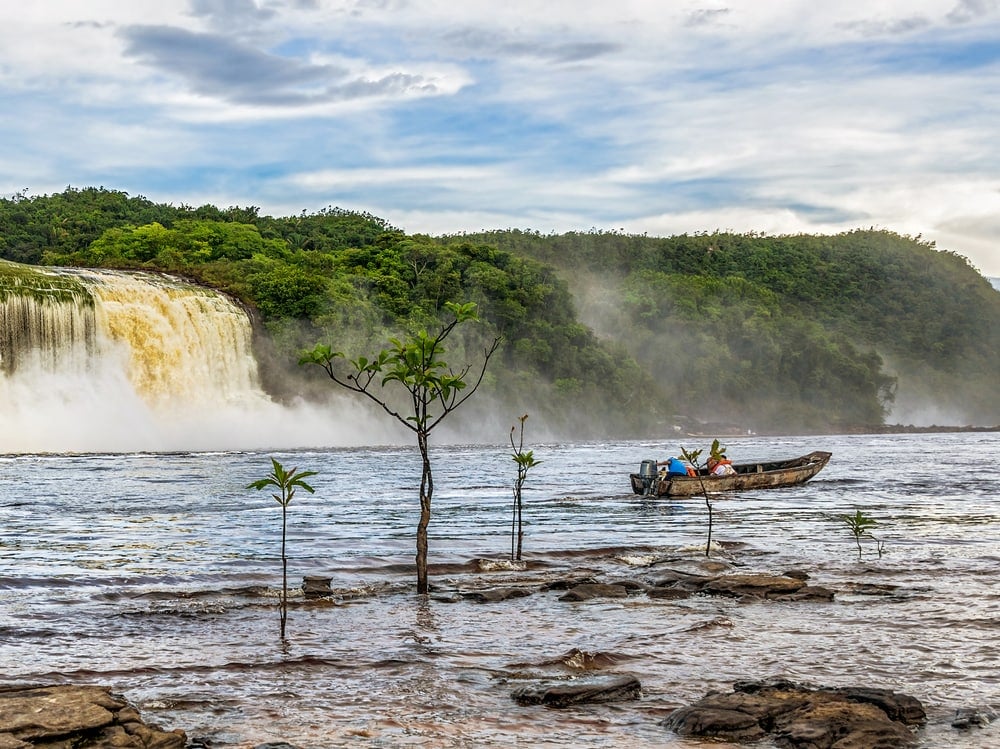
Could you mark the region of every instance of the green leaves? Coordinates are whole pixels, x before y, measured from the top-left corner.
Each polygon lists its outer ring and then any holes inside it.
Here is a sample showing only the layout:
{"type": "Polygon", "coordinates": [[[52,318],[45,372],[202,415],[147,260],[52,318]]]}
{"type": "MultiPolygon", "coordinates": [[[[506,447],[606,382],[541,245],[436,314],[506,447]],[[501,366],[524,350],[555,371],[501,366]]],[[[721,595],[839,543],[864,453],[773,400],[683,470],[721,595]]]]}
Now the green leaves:
{"type": "Polygon", "coordinates": [[[321,365],[328,364],[334,357],[343,357],[342,352],[334,352],[330,346],[323,344],[318,344],[311,350],[307,350],[302,352],[298,361],[299,365],[311,363],[321,365]]]}
{"type": "Polygon", "coordinates": [[[692,465],[697,467],[699,465],[698,461],[700,456],[703,451],[702,449],[690,451],[685,448],[681,447],[680,451],[681,453],[681,457],[692,465]]]}
{"type": "Polygon", "coordinates": [[[346,388],[365,395],[410,429],[418,432],[427,432],[449,412],[471,395],[480,383],[488,360],[499,346],[500,337],[486,350],[482,370],[471,391],[458,398],[470,386],[466,379],[470,367],[455,371],[444,357],[444,341],[460,323],[478,320],[477,305],[471,302],[459,304],[449,302],[444,305],[453,316],[435,336],[422,329],[407,338],[389,338],[389,347],[381,350],[371,358],[361,356],[348,362],[348,368],[337,368],[333,360],[344,355],[322,344],[300,354],[299,364],[315,364],[323,367],[334,382],[346,388]],[[411,414],[402,415],[391,406],[389,399],[372,386],[377,382],[381,387],[395,382],[408,391],[413,410],[411,414]]]}
{"type": "Polygon", "coordinates": [[[296,490],[300,488],[314,494],[314,488],[304,481],[305,478],[316,475],[317,471],[298,471],[297,467],[286,471],[280,462],[272,457],[272,472],[265,478],[251,483],[245,488],[250,489],[261,490],[267,487],[272,486],[281,490],[281,494],[272,494],[273,498],[283,507],[287,507],[293,498],[296,490]]]}
{"type": "Polygon", "coordinates": [[[840,519],[847,523],[855,537],[859,537],[870,528],[876,526],[877,522],[873,519],[865,514],[859,509],[852,515],[839,515],[840,519]]]}
{"type": "Polygon", "coordinates": [[[457,323],[460,323],[472,320],[478,320],[477,304],[470,302],[460,304],[452,302],[445,302],[444,307],[454,315],[457,323]]]}
{"type": "Polygon", "coordinates": [[[541,462],[534,459],[533,452],[531,450],[521,453],[516,453],[512,455],[512,459],[517,463],[519,467],[526,470],[536,466],[541,462]]]}
{"type": "Polygon", "coordinates": [[[725,447],[721,445],[718,439],[714,439],[710,448],[710,457],[717,461],[722,459],[722,457],[725,452],[725,447]]]}
{"type": "Polygon", "coordinates": [[[858,552],[858,561],[861,561],[862,555],[861,539],[866,536],[870,538],[876,543],[876,547],[879,558],[881,558],[884,551],[884,542],[873,535],[870,529],[874,527],[879,523],[859,509],[852,515],[845,514],[837,516],[840,520],[846,523],[854,536],[858,552]]]}

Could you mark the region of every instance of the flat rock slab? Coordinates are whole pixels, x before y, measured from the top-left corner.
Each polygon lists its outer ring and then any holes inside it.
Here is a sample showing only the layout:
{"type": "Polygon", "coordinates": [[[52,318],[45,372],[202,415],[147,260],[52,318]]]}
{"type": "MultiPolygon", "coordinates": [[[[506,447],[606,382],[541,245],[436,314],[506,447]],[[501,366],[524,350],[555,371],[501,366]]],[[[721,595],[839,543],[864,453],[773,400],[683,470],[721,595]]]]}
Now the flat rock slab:
{"type": "Polygon", "coordinates": [[[675,570],[666,570],[659,573],[645,591],[650,598],[682,598],[688,595],[701,594],[733,597],[749,601],[760,599],[783,601],[832,601],[836,592],[821,586],[807,584],[808,573],[794,570],[780,575],[761,573],[729,574],[712,577],[690,574],[675,570]]]}
{"type": "Polygon", "coordinates": [[[630,590],[625,585],[617,584],[593,583],[584,583],[570,588],[566,593],[559,597],[560,601],[576,602],[590,600],[596,598],[627,598],[630,590]]]}
{"type": "Polygon", "coordinates": [[[465,592],[461,593],[461,597],[467,600],[475,601],[484,603],[499,602],[515,598],[530,596],[533,592],[531,589],[522,587],[503,587],[490,589],[465,592]]]}
{"type": "Polygon", "coordinates": [[[560,708],[587,703],[601,703],[633,700],[641,697],[641,685],[638,679],[633,676],[605,676],[583,677],[566,681],[549,681],[517,689],[511,695],[514,701],[521,705],[544,705],[549,707],[560,708]]]}
{"type": "Polygon", "coordinates": [[[692,592],[683,588],[671,587],[651,587],[646,590],[647,597],[654,599],[678,600],[692,597],[692,592]]]}
{"type": "Polygon", "coordinates": [[[897,749],[914,745],[917,740],[910,726],[922,725],[926,718],[922,705],[915,698],[881,689],[861,688],[811,688],[781,680],[772,682],[744,682],[736,684],[733,693],[713,693],[694,704],[677,710],[663,721],[662,725],[684,737],[703,738],[744,743],[770,739],[775,745],[784,749],[897,749]]]}
{"type": "Polygon", "coordinates": [[[108,688],[97,686],[58,685],[52,686],[0,690],[0,749],[26,749],[39,746],[68,747],[75,749],[102,749],[106,747],[121,747],[125,749],[183,749],[187,743],[184,733],[179,731],[166,732],[142,722],[138,712],[124,698],[112,694],[108,688]]]}
{"type": "Polygon", "coordinates": [[[805,581],[793,577],[759,574],[735,574],[722,576],[708,582],[702,587],[702,591],[710,594],[736,596],[750,596],[764,598],[792,594],[796,592],[805,586],[805,581]]]}

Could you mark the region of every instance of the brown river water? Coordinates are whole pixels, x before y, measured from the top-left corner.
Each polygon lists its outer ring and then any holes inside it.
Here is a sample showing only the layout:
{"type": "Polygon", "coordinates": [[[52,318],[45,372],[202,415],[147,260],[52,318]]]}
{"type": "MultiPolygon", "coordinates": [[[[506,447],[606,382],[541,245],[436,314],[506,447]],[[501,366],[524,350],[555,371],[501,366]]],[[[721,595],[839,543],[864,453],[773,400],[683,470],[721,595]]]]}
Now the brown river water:
{"type": "Polygon", "coordinates": [[[631,494],[628,477],[644,459],[668,457],[681,443],[625,442],[530,445],[540,461],[525,485],[525,573],[480,563],[509,556],[513,462],[505,446],[434,446],[435,496],[430,534],[431,598],[416,596],[413,556],[419,465],[415,447],[307,450],[274,454],[287,466],[316,471],[314,495],[299,493],[289,510],[289,576],[296,586],[305,574],[332,577],[333,599],[307,603],[294,592],[285,642],[279,639],[280,507],[267,494],[244,489],[270,470],[269,452],[0,456],[0,685],[91,683],[111,686],[138,706],[147,722],[185,730],[193,743],[214,747],[249,747],[283,740],[300,747],[719,747],[725,744],[682,740],[658,724],[672,710],[737,681],[781,676],[813,685],[885,687],[919,698],[929,722],[918,734],[921,747],[1000,748],[1000,722],[963,732],[950,726],[956,709],[1000,706],[1000,433],[742,438],[726,442],[733,460],[780,458],[828,449],[834,458],[816,478],[804,486],[717,498],[711,568],[739,572],[807,571],[813,583],[837,590],[834,602],[746,602],[702,595],[675,602],[643,595],[568,604],[554,590],[494,604],[438,600],[459,589],[498,586],[515,579],[548,580],[588,571],[601,578],[650,579],[663,569],[704,570],[707,514],[703,500],[651,500],[631,494]],[[538,677],[571,678],[585,665],[593,672],[634,674],[644,687],[639,701],[558,709],[517,706],[510,692],[538,677]],[[875,519],[885,554],[865,540],[861,561],[849,528],[836,516],[860,509],[875,519]]]}

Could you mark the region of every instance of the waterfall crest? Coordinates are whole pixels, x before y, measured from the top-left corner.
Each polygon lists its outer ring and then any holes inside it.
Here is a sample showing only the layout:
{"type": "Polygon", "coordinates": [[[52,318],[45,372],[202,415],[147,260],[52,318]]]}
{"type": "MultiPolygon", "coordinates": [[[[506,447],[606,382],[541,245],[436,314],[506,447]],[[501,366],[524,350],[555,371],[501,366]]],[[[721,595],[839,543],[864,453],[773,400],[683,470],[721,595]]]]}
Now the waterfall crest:
{"type": "Polygon", "coordinates": [[[50,298],[35,299],[31,297],[11,295],[0,301],[0,372],[10,376],[20,367],[32,362],[53,370],[63,359],[69,366],[85,364],[97,347],[96,321],[93,307],[81,306],[74,302],[50,298]]]}

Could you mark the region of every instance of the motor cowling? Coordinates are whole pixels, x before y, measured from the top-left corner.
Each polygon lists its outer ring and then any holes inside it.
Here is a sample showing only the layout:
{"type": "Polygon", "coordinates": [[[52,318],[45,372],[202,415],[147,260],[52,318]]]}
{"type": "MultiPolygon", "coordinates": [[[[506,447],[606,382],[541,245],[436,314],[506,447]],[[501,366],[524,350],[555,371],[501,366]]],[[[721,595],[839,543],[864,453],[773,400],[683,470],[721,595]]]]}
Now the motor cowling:
{"type": "Polygon", "coordinates": [[[658,471],[656,460],[643,460],[640,465],[639,474],[643,483],[643,492],[644,496],[655,494],[658,471]]]}

